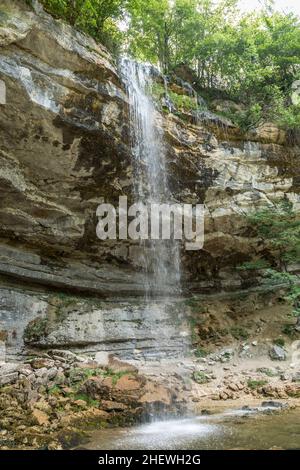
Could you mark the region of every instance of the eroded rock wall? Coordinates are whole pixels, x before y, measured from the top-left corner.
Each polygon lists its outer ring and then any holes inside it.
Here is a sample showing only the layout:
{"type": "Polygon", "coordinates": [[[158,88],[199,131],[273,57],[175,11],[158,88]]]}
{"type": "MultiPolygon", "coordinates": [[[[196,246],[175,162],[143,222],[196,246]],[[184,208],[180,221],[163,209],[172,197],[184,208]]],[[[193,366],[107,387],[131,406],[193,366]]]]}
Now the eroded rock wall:
{"type": "MultiPolygon", "coordinates": [[[[96,207],[103,201],[115,203],[120,195],[132,196],[133,185],[129,135],[128,105],[125,90],[113,60],[105,49],[86,36],[46,14],[36,1],[33,9],[21,1],[2,0],[0,10],[0,78],[6,87],[6,104],[0,105],[0,331],[0,337],[11,354],[24,348],[24,330],[29,347],[81,347],[90,351],[105,350],[126,352],[127,357],[136,350],[156,351],[158,337],[165,333],[165,350],[169,355],[186,346],[186,329],[184,309],[180,319],[176,305],[165,313],[165,303],[152,305],[152,322],[149,318],[149,309],[135,299],[144,293],[144,277],[140,262],[141,248],[137,243],[126,241],[99,241],[96,236],[96,207]],[[60,317],[51,302],[52,296],[70,295],[66,312],[60,317]],[[99,307],[88,304],[87,295],[107,303],[99,307]],[[28,324],[34,327],[32,337],[28,324]],[[73,295],[81,297],[74,303],[73,295]],[[159,318],[164,318],[159,329],[159,318]]],[[[269,202],[286,197],[299,209],[299,146],[269,122],[247,136],[212,113],[195,123],[157,112],[157,123],[165,129],[165,142],[174,202],[205,203],[207,212],[204,250],[197,252],[182,252],[182,278],[184,291],[210,292],[248,287],[254,281],[233,269],[237,261],[242,262],[261,250],[260,244],[251,236],[245,217],[248,212],[269,202]]]]}

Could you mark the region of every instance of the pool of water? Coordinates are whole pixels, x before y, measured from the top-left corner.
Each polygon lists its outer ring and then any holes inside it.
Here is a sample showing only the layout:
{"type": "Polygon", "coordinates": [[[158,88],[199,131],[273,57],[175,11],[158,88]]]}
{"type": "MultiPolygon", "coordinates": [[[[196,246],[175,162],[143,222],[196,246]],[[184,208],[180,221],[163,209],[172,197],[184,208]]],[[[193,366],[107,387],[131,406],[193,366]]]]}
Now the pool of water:
{"type": "Polygon", "coordinates": [[[117,449],[166,450],[192,450],[215,449],[300,449],[300,413],[299,409],[283,411],[278,411],[271,409],[259,408],[254,410],[230,410],[220,413],[176,419],[157,421],[130,428],[122,428],[106,429],[94,432],[90,440],[84,447],[88,449],[111,450],[117,449]]]}

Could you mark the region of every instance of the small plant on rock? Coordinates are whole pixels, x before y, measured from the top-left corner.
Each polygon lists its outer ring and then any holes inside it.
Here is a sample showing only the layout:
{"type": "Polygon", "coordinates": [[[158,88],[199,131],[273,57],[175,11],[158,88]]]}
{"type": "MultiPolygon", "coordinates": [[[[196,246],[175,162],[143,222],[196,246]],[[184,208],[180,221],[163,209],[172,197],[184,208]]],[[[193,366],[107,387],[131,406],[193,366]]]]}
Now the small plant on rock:
{"type": "Polygon", "coordinates": [[[273,340],[273,344],[278,345],[276,346],[284,347],[285,345],[285,340],[282,338],[277,338],[273,340]]]}
{"type": "Polygon", "coordinates": [[[210,379],[204,372],[200,371],[195,371],[192,376],[193,379],[196,383],[201,384],[205,384],[209,382],[210,380],[210,379]]]}
{"type": "Polygon", "coordinates": [[[233,337],[238,340],[245,340],[249,338],[249,334],[246,329],[242,328],[244,327],[235,326],[230,329],[230,331],[233,337]]]}
{"type": "Polygon", "coordinates": [[[247,383],[248,387],[253,390],[256,390],[261,387],[267,384],[269,382],[265,380],[259,380],[249,379],[247,383]]]}
{"type": "Polygon", "coordinates": [[[207,356],[207,353],[203,348],[199,347],[195,350],[194,355],[199,358],[203,358],[207,356]]]}

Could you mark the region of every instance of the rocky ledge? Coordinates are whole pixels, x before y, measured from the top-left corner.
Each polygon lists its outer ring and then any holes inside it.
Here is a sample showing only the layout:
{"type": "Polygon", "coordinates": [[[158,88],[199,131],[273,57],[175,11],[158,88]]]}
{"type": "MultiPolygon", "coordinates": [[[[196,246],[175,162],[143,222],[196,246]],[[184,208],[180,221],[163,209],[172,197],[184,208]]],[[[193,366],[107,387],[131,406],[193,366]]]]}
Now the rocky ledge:
{"type": "Polygon", "coordinates": [[[186,358],[180,362],[168,359],[146,363],[139,372],[135,362],[125,363],[106,353],[98,353],[94,359],[65,350],[51,350],[30,358],[22,363],[0,363],[0,449],[66,449],[82,445],[89,437],[91,431],[105,427],[128,426],[149,420],[154,412],[156,416],[174,416],[179,414],[211,412],[220,408],[225,400],[227,408],[251,407],[263,401],[263,407],[281,410],[300,406],[300,379],[298,366],[299,342],[295,342],[293,349],[293,358],[295,362],[291,364],[277,355],[277,365],[273,355],[258,358],[253,356],[253,351],[258,348],[258,344],[245,345],[241,348],[224,348],[203,358],[186,358]]]}
{"type": "Polygon", "coordinates": [[[176,398],[176,393],[140,374],[134,366],[120,361],[110,356],[103,357],[100,363],[87,357],[79,356],[69,351],[53,350],[20,363],[0,363],[0,449],[56,449],[69,448],[83,441],[89,430],[103,427],[129,425],[144,420],[152,410],[174,412],[178,411],[180,403],[176,398]],[[102,365],[105,358],[106,365],[102,365]]]}

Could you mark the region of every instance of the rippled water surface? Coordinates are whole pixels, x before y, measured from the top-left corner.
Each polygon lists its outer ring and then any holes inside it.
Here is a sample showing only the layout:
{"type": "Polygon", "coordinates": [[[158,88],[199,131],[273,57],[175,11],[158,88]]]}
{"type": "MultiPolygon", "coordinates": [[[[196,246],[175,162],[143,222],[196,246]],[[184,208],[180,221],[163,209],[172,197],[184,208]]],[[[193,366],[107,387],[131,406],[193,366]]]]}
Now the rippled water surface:
{"type": "Polygon", "coordinates": [[[257,411],[245,410],[229,410],[223,413],[204,415],[183,419],[158,421],[130,428],[105,429],[92,434],[90,442],[84,447],[89,449],[110,450],[114,449],[171,450],[232,449],[268,449],[272,448],[291,449],[300,449],[300,409],[281,412],[263,409],[257,411]]]}

